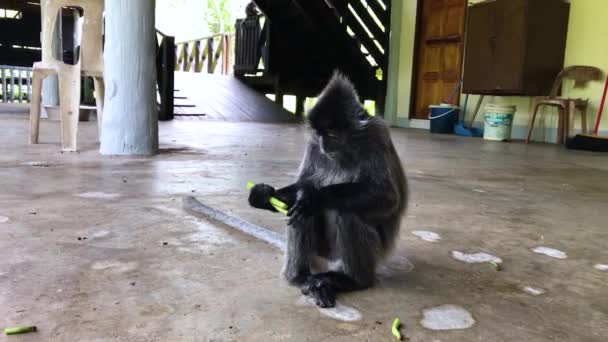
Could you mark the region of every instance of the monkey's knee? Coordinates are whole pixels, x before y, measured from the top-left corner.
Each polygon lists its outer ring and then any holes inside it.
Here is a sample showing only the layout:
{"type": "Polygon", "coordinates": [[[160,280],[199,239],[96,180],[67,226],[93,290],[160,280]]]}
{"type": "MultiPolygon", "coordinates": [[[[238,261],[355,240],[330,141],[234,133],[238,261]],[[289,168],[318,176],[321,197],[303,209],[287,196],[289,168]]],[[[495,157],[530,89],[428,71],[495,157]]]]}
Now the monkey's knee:
{"type": "Polygon", "coordinates": [[[309,269],[297,267],[297,266],[286,263],[282,270],[282,276],[290,285],[295,286],[299,286],[303,284],[307,280],[311,273],[309,269]]]}
{"type": "Polygon", "coordinates": [[[291,285],[296,286],[300,286],[310,276],[311,272],[310,266],[311,262],[311,254],[307,251],[299,250],[296,248],[288,248],[281,274],[286,281],[291,285]]]}
{"type": "Polygon", "coordinates": [[[337,231],[338,237],[338,249],[342,262],[342,269],[344,273],[355,281],[360,288],[364,288],[371,287],[375,281],[375,273],[377,265],[383,254],[383,248],[380,236],[374,227],[366,224],[354,215],[344,215],[340,218],[337,231]]]}

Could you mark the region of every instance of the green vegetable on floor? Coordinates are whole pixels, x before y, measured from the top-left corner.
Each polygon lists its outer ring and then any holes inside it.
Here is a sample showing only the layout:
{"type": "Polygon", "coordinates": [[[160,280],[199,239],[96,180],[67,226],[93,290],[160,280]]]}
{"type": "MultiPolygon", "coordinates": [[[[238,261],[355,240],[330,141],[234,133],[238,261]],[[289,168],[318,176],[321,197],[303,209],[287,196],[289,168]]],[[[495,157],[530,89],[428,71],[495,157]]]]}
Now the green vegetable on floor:
{"type": "MultiPolygon", "coordinates": [[[[287,214],[288,205],[278,199],[274,197],[270,197],[270,204],[279,212],[283,214],[287,214]]],[[[251,181],[247,183],[247,189],[249,190],[255,186],[255,185],[256,184],[251,181]]]]}
{"type": "Polygon", "coordinates": [[[496,270],[498,271],[502,271],[502,269],[501,265],[495,262],[496,261],[489,260],[491,261],[487,261],[492,265],[493,265],[496,270]]]}
{"type": "Polygon", "coordinates": [[[402,340],[402,336],[399,330],[401,323],[399,318],[397,318],[393,321],[392,328],[392,334],[400,341],[402,340]]]}
{"type": "Polygon", "coordinates": [[[4,334],[7,335],[12,335],[23,334],[37,331],[37,327],[35,326],[24,326],[22,327],[17,327],[7,328],[3,330],[4,334]]]}

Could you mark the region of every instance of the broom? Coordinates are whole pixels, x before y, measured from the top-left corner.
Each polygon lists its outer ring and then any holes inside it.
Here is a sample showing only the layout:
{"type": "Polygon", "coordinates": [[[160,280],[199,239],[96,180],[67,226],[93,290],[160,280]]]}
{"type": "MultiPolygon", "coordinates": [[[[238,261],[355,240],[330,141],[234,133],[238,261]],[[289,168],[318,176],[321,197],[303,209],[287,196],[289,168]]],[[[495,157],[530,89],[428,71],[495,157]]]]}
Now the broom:
{"type": "Polygon", "coordinates": [[[566,139],[566,148],[571,149],[583,150],[601,152],[608,152],[608,137],[598,136],[599,127],[605,103],[606,96],[608,91],[608,76],[606,80],[596,121],[593,133],[592,135],[586,134],[579,134],[572,138],[566,139]]]}

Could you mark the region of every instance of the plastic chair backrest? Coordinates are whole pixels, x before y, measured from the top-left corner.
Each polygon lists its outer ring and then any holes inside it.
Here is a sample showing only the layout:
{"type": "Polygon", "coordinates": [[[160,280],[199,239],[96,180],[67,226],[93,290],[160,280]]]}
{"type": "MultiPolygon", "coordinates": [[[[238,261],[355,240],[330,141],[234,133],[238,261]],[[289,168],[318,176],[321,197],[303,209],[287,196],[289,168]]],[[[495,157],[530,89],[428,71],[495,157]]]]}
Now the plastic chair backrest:
{"type": "Polygon", "coordinates": [[[603,71],[597,67],[587,66],[571,66],[565,68],[558,74],[552,88],[550,95],[551,98],[555,98],[559,95],[563,81],[567,79],[574,80],[574,88],[581,88],[585,86],[589,81],[598,81],[603,80],[603,71]]]}
{"type": "Polygon", "coordinates": [[[72,7],[81,8],[84,14],[79,61],[82,71],[86,73],[99,74],[103,72],[103,54],[102,50],[103,36],[103,20],[104,0],[47,0],[45,4],[44,15],[44,23],[42,27],[42,62],[61,62],[54,57],[52,48],[54,32],[58,14],[63,7],[72,7]]]}

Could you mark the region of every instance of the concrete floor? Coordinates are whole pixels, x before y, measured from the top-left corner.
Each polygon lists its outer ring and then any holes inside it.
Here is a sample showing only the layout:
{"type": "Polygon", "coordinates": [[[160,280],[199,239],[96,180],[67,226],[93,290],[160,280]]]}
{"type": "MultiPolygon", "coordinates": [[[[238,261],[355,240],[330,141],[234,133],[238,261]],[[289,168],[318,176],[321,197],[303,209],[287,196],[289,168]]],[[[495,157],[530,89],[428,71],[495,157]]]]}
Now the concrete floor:
{"type": "Polygon", "coordinates": [[[0,217],[0,284],[0,326],[36,324],[40,332],[18,337],[0,337],[4,341],[391,341],[390,324],[395,317],[402,319],[404,335],[411,341],[608,341],[608,272],[593,268],[597,264],[608,264],[608,185],[606,156],[566,151],[556,146],[485,142],[481,140],[431,135],[425,131],[393,130],[395,140],[410,179],[412,199],[398,244],[398,255],[407,257],[416,267],[411,273],[397,272],[374,289],[340,297],[339,302],[359,311],[362,319],[350,323],[333,319],[311,306],[299,305],[300,293],[279,281],[282,257],[273,247],[219,225],[190,217],[181,210],[181,196],[195,194],[201,201],[273,230],[283,231],[283,217],[247,208],[245,185],[247,180],[283,185],[294,178],[305,137],[303,130],[298,126],[177,121],[161,124],[162,154],[151,158],[99,157],[95,123],[81,123],[79,154],[59,154],[59,123],[42,122],[41,145],[28,146],[26,116],[0,114],[0,217]],[[444,304],[453,304],[468,310],[477,322],[469,329],[432,332],[421,325],[422,310],[444,304]],[[498,272],[489,264],[468,264],[452,259],[451,251],[470,253],[485,252],[503,258],[503,271],[498,272]],[[540,245],[566,252],[566,260],[531,252],[540,245]],[[416,230],[432,231],[442,236],[439,242],[426,242],[411,233],[416,230]],[[524,285],[546,290],[537,297],[522,291],[524,285]]]}

